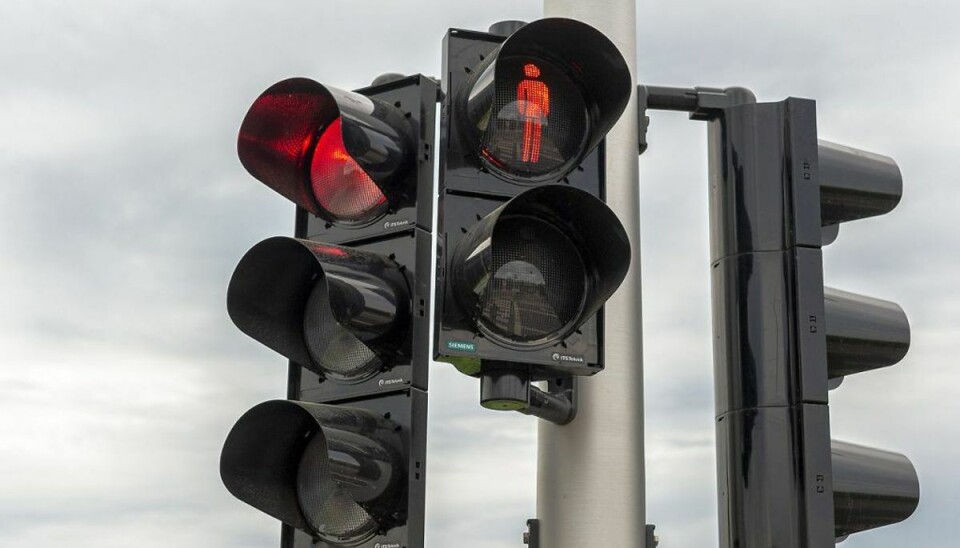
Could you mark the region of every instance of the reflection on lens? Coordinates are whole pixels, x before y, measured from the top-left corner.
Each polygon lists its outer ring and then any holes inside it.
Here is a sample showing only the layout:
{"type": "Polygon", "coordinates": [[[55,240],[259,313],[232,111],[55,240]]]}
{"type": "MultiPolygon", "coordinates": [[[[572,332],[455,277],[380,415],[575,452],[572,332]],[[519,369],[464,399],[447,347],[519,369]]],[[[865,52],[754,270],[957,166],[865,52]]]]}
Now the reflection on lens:
{"type": "Polygon", "coordinates": [[[492,263],[489,268],[490,276],[476,289],[480,307],[480,325],[493,334],[513,342],[526,343],[563,335],[562,330],[578,316],[583,304],[586,273],[580,254],[571,241],[553,225],[532,217],[504,218],[494,232],[491,247],[492,263]]]}
{"type": "Polygon", "coordinates": [[[311,357],[323,372],[336,378],[358,380],[369,376],[380,369],[382,363],[378,356],[347,329],[337,322],[332,312],[327,283],[338,283],[329,278],[315,285],[307,302],[304,313],[304,340],[311,357]]]}
{"type": "Polygon", "coordinates": [[[366,511],[344,492],[343,487],[337,482],[330,465],[327,446],[322,435],[314,435],[308,443],[299,463],[297,482],[297,499],[305,518],[320,537],[336,544],[360,542],[373,536],[378,528],[378,524],[366,511]]]}

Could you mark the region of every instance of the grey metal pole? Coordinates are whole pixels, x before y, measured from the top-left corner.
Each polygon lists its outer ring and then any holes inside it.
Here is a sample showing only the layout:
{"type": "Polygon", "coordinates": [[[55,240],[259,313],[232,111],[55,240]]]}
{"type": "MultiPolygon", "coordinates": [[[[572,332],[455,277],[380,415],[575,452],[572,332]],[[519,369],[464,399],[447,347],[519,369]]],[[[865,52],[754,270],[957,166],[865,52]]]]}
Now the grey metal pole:
{"type": "MultiPolygon", "coordinates": [[[[571,424],[561,426],[541,420],[539,426],[537,516],[540,521],[541,548],[643,548],[645,543],[645,498],[641,297],[637,102],[635,91],[622,118],[606,138],[606,201],[622,222],[631,240],[633,261],[626,278],[617,292],[605,305],[605,371],[579,383],[577,417],[571,424]]],[[[568,17],[588,23],[607,35],[623,55],[636,82],[636,0],[544,0],[544,16],[549,17],[568,17]]]]}

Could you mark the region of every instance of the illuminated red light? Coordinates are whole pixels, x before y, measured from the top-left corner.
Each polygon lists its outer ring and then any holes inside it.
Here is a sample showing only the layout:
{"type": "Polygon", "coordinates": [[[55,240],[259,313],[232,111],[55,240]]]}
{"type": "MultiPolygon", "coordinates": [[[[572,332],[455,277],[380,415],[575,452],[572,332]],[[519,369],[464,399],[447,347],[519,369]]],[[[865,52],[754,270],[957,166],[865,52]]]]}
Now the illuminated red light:
{"type": "Polygon", "coordinates": [[[315,198],[321,207],[339,220],[358,221],[366,219],[378,213],[388,200],[379,187],[346,150],[342,137],[341,118],[337,117],[324,131],[318,141],[313,153],[310,170],[310,181],[315,198]]]}
{"type": "Polygon", "coordinates": [[[523,122],[523,137],[521,155],[521,162],[534,163],[539,163],[543,126],[550,111],[550,96],[549,87],[543,82],[537,79],[540,75],[540,70],[538,66],[532,63],[524,64],[523,70],[526,78],[520,81],[517,88],[517,99],[518,109],[523,122]]]}
{"type": "Polygon", "coordinates": [[[314,243],[312,247],[314,252],[328,257],[345,258],[349,256],[349,253],[341,247],[314,243]]]}

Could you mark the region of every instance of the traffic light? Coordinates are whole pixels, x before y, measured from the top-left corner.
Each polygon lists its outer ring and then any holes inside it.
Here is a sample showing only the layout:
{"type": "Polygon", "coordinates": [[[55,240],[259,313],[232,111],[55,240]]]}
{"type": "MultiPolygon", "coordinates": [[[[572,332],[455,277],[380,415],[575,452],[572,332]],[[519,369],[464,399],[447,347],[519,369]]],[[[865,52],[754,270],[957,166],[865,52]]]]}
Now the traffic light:
{"type": "Polygon", "coordinates": [[[844,376],[897,363],[909,347],[909,326],[904,312],[895,304],[824,287],[821,248],[836,239],[840,223],[890,212],[899,201],[902,190],[900,170],[889,158],[817,140],[815,102],[791,98],[781,102],[758,104],[739,91],[731,104],[696,110],[693,117],[710,120],[711,224],[720,537],[721,548],[805,548],[829,546],[852,533],[904,520],[916,509],[920,486],[913,465],[900,454],[830,440],[828,390],[837,387],[844,376]]]}
{"type": "Polygon", "coordinates": [[[228,314],[240,330],[289,360],[287,399],[257,404],[238,421],[228,435],[221,456],[221,476],[227,489],[241,500],[283,522],[282,548],[421,546],[423,541],[427,367],[429,362],[429,318],[434,135],[437,83],[418,74],[349,93],[305,78],[287,79],[268,88],[252,105],[241,126],[237,147],[241,162],[253,176],[297,205],[294,237],[272,237],[257,244],[244,255],[231,278],[227,296],[228,314]]]}
{"type": "Polygon", "coordinates": [[[439,243],[435,358],[455,364],[463,373],[481,377],[481,403],[487,408],[520,410],[559,422],[572,420],[571,375],[592,375],[603,368],[603,333],[602,306],[623,280],[631,259],[627,234],[617,218],[604,203],[603,138],[623,113],[633,86],[628,67],[616,47],[599,31],[581,22],[567,19],[543,19],[520,26],[507,36],[450,28],[444,42],[438,231],[439,243]],[[531,380],[554,380],[547,394],[529,386],[531,380]]]}

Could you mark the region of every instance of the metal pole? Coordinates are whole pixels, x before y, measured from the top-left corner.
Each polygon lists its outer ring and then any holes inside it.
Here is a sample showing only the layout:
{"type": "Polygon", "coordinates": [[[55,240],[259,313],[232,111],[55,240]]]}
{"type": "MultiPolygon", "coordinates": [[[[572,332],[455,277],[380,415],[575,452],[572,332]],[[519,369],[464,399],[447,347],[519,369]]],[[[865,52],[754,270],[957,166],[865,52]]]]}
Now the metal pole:
{"type": "MultiPolygon", "coordinates": [[[[623,116],[606,138],[606,200],[623,224],[631,240],[633,260],[625,281],[604,307],[605,329],[605,371],[579,383],[577,418],[563,427],[542,420],[539,425],[537,514],[540,521],[540,539],[542,548],[644,548],[646,533],[644,471],[643,378],[642,358],[638,148],[637,104],[635,91],[623,116]]],[[[636,0],[544,0],[544,16],[549,17],[568,17],[588,23],[607,35],[623,55],[636,82],[636,0]]]]}

